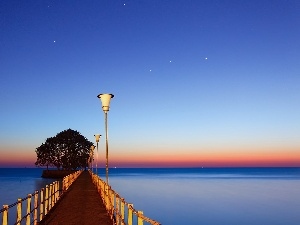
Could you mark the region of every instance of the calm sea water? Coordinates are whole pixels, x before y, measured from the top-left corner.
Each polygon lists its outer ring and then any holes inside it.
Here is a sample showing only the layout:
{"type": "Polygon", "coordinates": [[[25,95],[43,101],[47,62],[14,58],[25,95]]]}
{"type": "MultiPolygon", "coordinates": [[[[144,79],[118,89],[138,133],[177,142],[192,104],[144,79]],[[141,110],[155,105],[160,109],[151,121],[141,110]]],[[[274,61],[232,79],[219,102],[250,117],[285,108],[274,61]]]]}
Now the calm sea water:
{"type": "MultiPolygon", "coordinates": [[[[197,168],[153,169],[123,169],[115,168],[109,170],[109,181],[112,188],[120,194],[126,201],[134,204],[134,208],[143,211],[145,215],[166,225],[204,224],[209,225],[281,225],[300,225],[300,168],[197,168]]],[[[14,203],[20,197],[25,197],[28,193],[32,193],[54,180],[41,179],[42,169],[6,169],[0,168],[0,205],[14,203]]],[[[98,169],[99,175],[105,180],[105,169],[98,169]]]]}

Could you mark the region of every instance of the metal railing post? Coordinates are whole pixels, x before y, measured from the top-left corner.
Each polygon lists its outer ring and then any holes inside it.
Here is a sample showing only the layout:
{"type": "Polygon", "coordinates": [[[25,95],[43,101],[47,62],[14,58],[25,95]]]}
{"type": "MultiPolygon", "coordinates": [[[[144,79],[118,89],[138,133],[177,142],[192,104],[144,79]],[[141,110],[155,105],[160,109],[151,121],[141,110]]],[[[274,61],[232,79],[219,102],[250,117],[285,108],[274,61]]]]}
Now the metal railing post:
{"type": "Polygon", "coordinates": [[[65,176],[62,181],[62,190],[64,193],[66,188],[65,185],[65,178],[66,180],[65,176]]]}
{"type": "Polygon", "coordinates": [[[59,193],[60,185],[59,181],[57,181],[56,186],[56,204],[59,199],[59,193]]]}
{"type": "Polygon", "coordinates": [[[116,193],[111,189],[111,186],[109,186],[109,196],[110,206],[109,211],[110,209],[110,214],[113,215],[115,204],[116,193]]]}
{"type": "Polygon", "coordinates": [[[42,188],[40,194],[40,220],[39,218],[40,222],[43,218],[44,208],[44,188],[42,188]]]}
{"type": "Polygon", "coordinates": [[[119,225],[120,223],[120,218],[119,220],[120,216],[119,213],[120,199],[118,195],[116,195],[116,204],[115,211],[116,221],[116,225],[119,225]]]}
{"type": "Polygon", "coordinates": [[[45,190],[46,188],[45,193],[45,206],[44,215],[47,215],[48,209],[48,203],[49,191],[49,187],[47,184],[46,186],[45,190]]]}
{"type": "Polygon", "coordinates": [[[138,225],[143,225],[143,220],[139,215],[143,215],[143,211],[138,211],[138,218],[137,217],[138,221],[138,225]]]}
{"type": "Polygon", "coordinates": [[[18,198],[17,203],[18,201],[17,206],[17,211],[16,224],[18,225],[22,224],[21,223],[22,214],[21,216],[22,213],[22,199],[20,198],[18,198]]]}
{"type": "Polygon", "coordinates": [[[66,186],[66,190],[70,189],[69,188],[70,175],[69,177],[69,174],[66,178],[66,184],[67,182],[66,186]]]}
{"type": "Polygon", "coordinates": [[[104,199],[105,193],[105,184],[102,180],[101,181],[99,177],[99,183],[101,192],[101,196],[103,200],[104,199]]]}
{"type": "Polygon", "coordinates": [[[38,212],[38,191],[35,191],[34,198],[34,214],[33,218],[34,222],[34,225],[37,225],[37,221],[38,215],[37,216],[38,212]]]}
{"type": "Polygon", "coordinates": [[[98,177],[97,176],[98,187],[99,185],[99,189],[100,193],[99,191],[100,196],[102,199],[103,201],[103,195],[104,197],[103,192],[104,194],[103,183],[102,184],[101,179],[98,177]]]}
{"type": "Polygon", "coordinates": [[[121,213],[121,217],[122,221],[124,221],[125,215],[125,202],[124,204],[125,199],[123,198],[121,198],[121,210],[120,208],[121,213]]]}
{"type": "Polygon", "coordinates": [[[100,193],[99,190],[99,181],[98,177],[92,176],[93,182],[96,187],[96,188],[98,192],[99,193],[100,193]]]}
{"type": "Polygon", "coordinates": [[[107,211],[109,209],[108,206],[108,186],[109,185],[105,184],[105,204],[107,211]]]}
{"type": "Polygon", "coordinates": [[[27,203],[27,208],[26,221],[26,225],[30,225],[30,221],[31,207],[31,199],[32,195],[30,194],[28,194],[27,203]]]}
{"type": "Polygon", "coordinates": [[[53,206],[55,205],[56,201],[56,181],[54,181],[53,184],[53,198],[52,202],[53,206]]]}
{"type": "Polygon", "coordinates": [[[51,210],[52,206],[52,192],[53,186],[51,183],[49,186],[49,202],[48,200],[49,204],[49,212],[51,210]]]}
{"type": "Polygon", "coordinates": [[[128,225],[132,225],[133,217],[133,209],[132,211],[133,207],[133,204],[128,204],[128,220],[127,218],[128,222],[127,220],[128,224],[128,225]]]}
{"type": "Polygon", "coordinates": [[[54,196],[55,192],[55,184],[53,181],[52,186],[51,198],[52,204],[51,202],[51,207],[52,209],[55,203],[55,194],[54,196]]]}
{"type": "Polygon", "coordinates": [[[57,201],[56,197],[57,193],[57,181],[56,181],[52,184],[54,184],[54,194],[53,192],[54,199],[54,203],[55,205],[57,201]]]}
{"type": "Polygon", "coordinates": [[[67,191],[68,187],[68,176],[66,176],[65,179],[65,191],[67,191]]]}
{"type": "Polygon", "coordinates": [[[4,209],[2,217],[2,225],[8,225],[8,205],[3,205],[3,209],[4,209]]]}
{"type": "Polygon", "coordinates": [[[51,207],[52,209],[55,203],[55,184],[53,181],[52,187],[51,200],[52,200],[51,207]]]}

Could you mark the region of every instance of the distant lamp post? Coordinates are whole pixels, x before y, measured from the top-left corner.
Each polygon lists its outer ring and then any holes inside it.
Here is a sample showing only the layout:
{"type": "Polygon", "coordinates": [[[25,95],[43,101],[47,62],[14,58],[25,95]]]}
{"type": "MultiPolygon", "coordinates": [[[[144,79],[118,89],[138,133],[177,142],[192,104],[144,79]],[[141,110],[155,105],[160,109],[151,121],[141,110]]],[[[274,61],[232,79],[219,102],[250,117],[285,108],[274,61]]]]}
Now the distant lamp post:
{"type": "Polygon", "coordinates": [[[101,100],[102,106],[103,111],[105,115],[105,127],[106,145],[106,181],[108,185],[108,137],[107,120],[107,114],[109,110],[109,106],[111,98],[115,97],[114,96],[113,94],[99,94],[97,97],[101,100]]]}
{"type": "Polygon", "coordinates": [[[92,170],[93,173],[93,165],[94,151],[95,146],[93,144],[90,148],[90,161],[91,165],[90,166],[92,170]]]}
{"type": "Polygon", "coordinates": [[[101,135],[100,134],[96,134],[95,136],[94,134],[96,141],[97,150],[96,157],[96,175],[98,175],[98,170],[97,172],[98,164],[97,166],[98,162],[98,143],[100,139],[101,135]]]}

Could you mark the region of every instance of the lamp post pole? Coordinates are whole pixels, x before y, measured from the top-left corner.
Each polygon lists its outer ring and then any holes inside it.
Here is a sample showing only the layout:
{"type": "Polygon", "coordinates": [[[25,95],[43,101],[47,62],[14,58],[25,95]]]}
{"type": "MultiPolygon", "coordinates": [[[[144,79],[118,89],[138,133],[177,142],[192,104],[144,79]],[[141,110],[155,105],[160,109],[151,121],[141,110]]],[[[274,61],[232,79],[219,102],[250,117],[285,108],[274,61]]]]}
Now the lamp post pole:
{"type": "Polygon", "coordinates": [[[95,136],[94,134],[96,141],[97,150],[96,157],[96,175],[98,175],[98,170],[97,172],[98,164],[98,143],[100,139],[101,135],[100,134],[96,134],[95,136]]]}
{"type": "Polygon", "coordinates": [[[105,127],[106,145],[106,182],[108,185],[108,133],[107,118],[107,114],[109,110],[109,106],[111,98],[115,97],[114,96],[113,94],[99,94],[97,97],[101,100],[102,106],[103,111],[105,116],[105,127]]]}
{"type": "Polygon", "coordinates": [[[106,181],[108,185],[108,135],[107,120],[107,112],[105,112],[105,128],[106,144],[106,181]]]}

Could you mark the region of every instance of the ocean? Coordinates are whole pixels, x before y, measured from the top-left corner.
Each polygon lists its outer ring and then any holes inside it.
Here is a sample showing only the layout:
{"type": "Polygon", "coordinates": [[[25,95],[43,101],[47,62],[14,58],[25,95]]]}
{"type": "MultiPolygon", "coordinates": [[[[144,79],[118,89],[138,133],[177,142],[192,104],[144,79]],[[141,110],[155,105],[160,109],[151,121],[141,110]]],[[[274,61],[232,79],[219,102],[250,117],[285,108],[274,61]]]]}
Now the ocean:
{"type": "MultiPolygon", "coordinates": [[[[133,203],[135,209],[143,211],[145,216],[158,221],[164,225],[180,225],[193,224],[216,225],[300,225],[300,168],[157,168],[153,169],[147,168],[110,168],[109,173],[109,182],[113,189],[121,195],[128,203],[133,203]]],[[[10,169],[0,168],[0,205],[14,203],[18,198],[22,198],[54,181],[41,178],[42,168],[24,168],[10,169]]],[[[105,181],[105,172],[103,168],[98,169],[98,174],[105,181]]]]}

